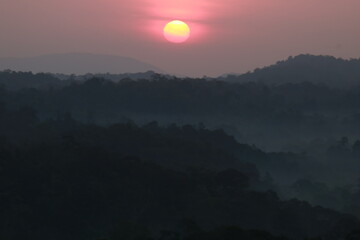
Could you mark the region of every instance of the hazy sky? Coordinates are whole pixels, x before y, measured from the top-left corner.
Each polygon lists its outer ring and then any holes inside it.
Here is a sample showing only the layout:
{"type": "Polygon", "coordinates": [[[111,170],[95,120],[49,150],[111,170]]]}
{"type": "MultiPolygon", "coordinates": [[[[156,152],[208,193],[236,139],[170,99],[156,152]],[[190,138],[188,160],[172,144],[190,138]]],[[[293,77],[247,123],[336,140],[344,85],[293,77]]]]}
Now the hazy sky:
{"type": "Polygon", "coordinates": [[[54,53],[68,53],[75,52],[102,53],[133,57],[150,63],[170,73],[194,76],[208,75],[212,76],[230,72],[241,73],[301,53],[324,54],[347,58],[360,58],[360,0],[0,0],[0,57],[14,57],[33,56],[54,53]],[[180,45],[166,42],[162,35],[162,29],[166,23],[175,19],[186,21],[192,30],[192,36],[188,42],[180,45]]]}

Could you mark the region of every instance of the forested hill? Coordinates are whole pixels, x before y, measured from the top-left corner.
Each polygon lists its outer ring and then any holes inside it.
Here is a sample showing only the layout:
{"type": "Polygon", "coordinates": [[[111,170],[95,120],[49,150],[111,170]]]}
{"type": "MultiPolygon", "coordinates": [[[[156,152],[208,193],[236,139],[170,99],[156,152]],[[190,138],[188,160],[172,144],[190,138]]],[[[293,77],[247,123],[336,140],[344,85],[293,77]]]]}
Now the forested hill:
{"type": "MultiPolygon", "coordinates": [[[[52,75],[5,71],[0,74],[0,83],[14,84],[10,92],[8,84],[0,90],[0,239],[52,239],[56,240],[71,239],[148,240],[152,239],[169,240],[187,239],[217,240],[234,233],[242,239],[274,239],[273,235],[283,235],[294,240],[317,237],[327,240],[343,239],[353,230],[360,229],[360,221],[349,213],[359,217],[360,188],[354,186],[359,175],[360,142],[343,137],[340,142],[325,142],[331,156],[315,162],[311,155],[283,152],[270,153],[252,145],[267,138],[269,144],[288,142],[295,140],[335,135],[359,137],[359,107],[360,87],[344,90],[311,83],[283,84],[279,86],[267,86],[262,83],[233,83],[200,79],[182,79],[155,74],[149,81],[145,79],[112,81],[100,78],[79,81],[75,79],[61,80],[52,75]],[[186,232],[178,224],[191,218],[193,232],[186,232]],[[227,132],[244,136],[242,144],[217,126],[227,125],[227,132]],[[330,208],[317,207],[303,200],[330,208]]],[[[308,147],[310,154],[322,152],[318,141],[308,147]]]]}
{"type": "Polygon", "coordinates": [[[330,56],[299,55],[294,57],[290,57],[286,60],[280,61],[273,65],[255,70],[241,75],[229,75],[225,77],[220,77],[221,80],[236,82],[246,82],[253,81],[266,84],[298,83],[305,82],[318,83],[335,87],[348,87],[360,84],[360,59],[355,59],[347,60],[330,56]]]}
{"type": "Polygon", "coordinates": [[[256,168],[243,162],[261,154],[266,157],[265,153],[245,145],[239,145],[230,137],[221,131],[211,131],[200,128],[171,126],[164,128],[153,123],[142,127],[129,123],[104,127],[79,123],[67,116],[61,119],[42,122],[36,121],[36,116],[30,109],[14,110],[2,108],[0,116],[1,135],[0,140],[0,238],[16,240],[21,239],[50,239],[59,240],[66,239],[153,240],[151,236],[162,235],[159,239],[202,239],[206,240],[235,238],[225,238],[232,233],[237,235],[237,239],[274,239],[269,233],[286,236],[292,239],[302,239],[320,237],[325,240],[333,240],[342,239],[353,230],[360,228],[360,221],[353,216],[320,207],[314,207],[304,201],[296,200],[283,201],[273,191],[261,191],[252,189],[257,174],[248,170],[256,168]],[[242,160],[230,155],[226,148],[233,148],[235,145],[244,152],[242,160]],[[167,162],[189,165],[187,170],[167,167],[167,162]],[[184,222],[191,223],[192,231],[184,231],[180,225],[184,222]],[[225,225],[238,227],[220,229],[206,233],[210,230],[225,225]],[[168,238],[172,235],[182,234],[185,238],[168,238]],[[215,162],[218,167],[206,168],[215,162]],[[240,229],[258,229],[255,231],[244,231],[240,229]],[[229,163],[238,162],[229,168],[229,163]]]}
{"type": "Polygon", "coordinates": [[[98,74],[93,74],[89,73],[84,75],[75,75],[59,74],[43,73],[21,72],[9,70],[0,71],[0,86],[12,91],[18,91],[24,89],[36,89],[40,90],[57,89],[65,87],[70,85],[73,83],[80,83],[93,78],[103,78],[114,82],[118,82],[125,79],[138,80],[150,80],[158,78],[168,78],[171,76],[165,75],[161,75],[151,71],[135,73],[113,74],[108,73],[98,74]]]}
{"type": "Polygon", "coordinates": [[[0,86],[5,88],[9,90],[18,90],[30,88],[35,89],[43,89],[58,88],[63,87],[71,83],[68,81],[62,81],[58,78],[48,73],[39,73],[35,74],[31,72],[18,72],[10,70],[5,70],[0,72],[0,86]]]}
{"type": "MultiPolygon", "coordinates": [[[[346,88],[360,85],[360,59],[355,59],[347,60],[330,56],[299,55],[294,57],[290,57],[286,60],[280,61],[273,65],[262,68],[258,68],[253,71],[243,74],[236,75],[232,74],[221,76],[217,78],[203,78],[203,80],[216,81],[224,81],[232,83],[245,83],[252,82],[269,85],[278,85],[291,83],[296,84],[306,82],[334,87],[346,88]]],[[[95,74],[91,73],[79,75],[40,73],[34,74],[31,72],[20,72],[9,70],[0,71],[0,84],[11,90],[17,90],[25,88],[33,88],[40,89],[57,88],[67,86],[73,81],[81,82],[96,77],[118,82],[124,79],[139,80],[155,80],[164,79],[168,80],[179,79],[174,76],[165,74],[159,74],[153,71],[142,72],[138,73],[123,73],[119,74],[101,73],[95,74]]]]}

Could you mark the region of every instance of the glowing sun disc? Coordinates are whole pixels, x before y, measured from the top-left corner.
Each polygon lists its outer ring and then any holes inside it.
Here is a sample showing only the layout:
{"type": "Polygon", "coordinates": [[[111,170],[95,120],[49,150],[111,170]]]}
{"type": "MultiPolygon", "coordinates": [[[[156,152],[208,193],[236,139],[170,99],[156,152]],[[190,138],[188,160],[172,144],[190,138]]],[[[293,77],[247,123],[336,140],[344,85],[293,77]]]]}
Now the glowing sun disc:
{"type": "Polygon", "coordinates": [[[164,36],[169,42],[176,43],[182,43],[188,40],[190,36],[190,32],[191,32],[189,27],[185,22],[177,20],[175,20],[166,24],[163,31],[164,35],[164,36]]]}

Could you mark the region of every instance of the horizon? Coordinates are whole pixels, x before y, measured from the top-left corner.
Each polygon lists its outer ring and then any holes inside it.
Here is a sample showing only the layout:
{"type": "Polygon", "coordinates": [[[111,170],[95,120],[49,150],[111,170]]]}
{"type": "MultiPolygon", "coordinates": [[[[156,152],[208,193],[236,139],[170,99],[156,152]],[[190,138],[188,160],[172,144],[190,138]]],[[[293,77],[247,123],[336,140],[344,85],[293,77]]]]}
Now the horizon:
{"type": "Polygon", "coordinates": [[[338,60],[342,60],[347,61],[360,60],[360,58],[348,58],[338,57],[331,55],[316,55],[309,53],[301,53],[297,55],[291,55],[282,59],[279,59],[269,64],[261,66],[257,66],[252,69],[249,69],[242,72],[225,72],[221,74],[217,75],[192,75],[194,76],[189,75],[179,74],[165,71],[162,69],[147,62],[142,61],[138,59],[127,56],[116,55],[112,54],[107,54],[84,52],[69,52],[67,53],[52,53],[41,55],[30,56],[24,57],[0,57],[0,60],[32,60],[38,58],[51,57],[66,56],[70,57],[72,55],[84,56],[105,57],[111,57],[128,59],[154,67],[154,69],[151,69],[139,71],[121,71],[117,72],[113,71],[109,72],[105,71],[95,72],[61,72],[32,70],[12,69],[11,67],[2,69],[0,65],[0,71],[11,70],[17,72],[24,72],[29,71],[35,74],[38,73],[64,74],[67,75],[73,74],[77,75],[94,74],[131,74],[151,72],[178,77],[203,78],[217,78],[230,75],[243,75],[249,73],[253,73],[257,69],[261,69],[269,67],[275,65],[279,62],[288,60],[291,58],[295,58],[299,56],[325,57],[330,57],[338,60]]]}
{"type": "Polygon", "coordinates": [[[360,32],[355,23],[360,21],[360,17],[356,10],[360,8],[360,2],[356,0],[337,1],[321,0],[310,1],[298,0],[289,1],[279,0],[244,0],[240,2],[234,0],[216,1],[210,3],[203,0],[194,3],[189,0],[180,1],[150,0],[122,1],[106,0],[99,4],[93,1],[74,0],[70,6],[62,1],[28,0],[11,1],[5,0],[0,11],[0,29],[2,33],[0,44],[0,57],[27,57],[58,53],[86,52],[97,54],[106,54],[131,57],[155,66],[169,73],[190,76],[216,76],[231,72],[242,73],[260,67],[267,66],[281,59],[304,53],[319,55],[329,55],[348,59],[360,57],[360,32]],[[169,43],[163,36],[162,30],[166,23],[175,19],[184,20],[191,27],[191,34],[188,41],[180,44],[169,43]]]}

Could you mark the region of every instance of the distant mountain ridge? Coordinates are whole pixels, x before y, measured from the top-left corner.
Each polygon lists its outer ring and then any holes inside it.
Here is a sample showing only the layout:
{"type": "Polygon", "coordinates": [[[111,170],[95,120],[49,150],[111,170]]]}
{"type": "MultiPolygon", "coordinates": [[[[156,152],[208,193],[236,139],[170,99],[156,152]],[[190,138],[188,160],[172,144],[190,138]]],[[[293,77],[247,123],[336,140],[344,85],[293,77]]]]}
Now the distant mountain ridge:
{"type": "MultiPolygon", "coordinates": [[[[33,58],[20,59],[12,58],[0,58],[0,83],[12,90],[18,90],[24,88],[36,88],[40,89],[44,88],[65,86],[72,81],[84,81],[93,78],[102,78],[116,82],[124,79],[139,80],[151,80],[192,79],[185,77],[178,77],[167,74],[153,66],[130,58],[106,55],[84,54],[65,54],[61,55],[50,55],[33,58]],[[6,71],[2,69],[12,69],[6,71]]],[[[246,83],[251,82],[270,85],[294,84],[308,82],[315,84],[321,84],[337,88],[349,88],[355,86],[360,86],[360,59],[353,59],[347,60],[330,56],[318,56],[306,54],[302,54],[294,57],[291,56],[285,60],[279,61],[272,65],[262,68],[258,68],[253,71],[242,74],[236,74],[232,73],[214,78],[203,78],[203,80],[212,81],[225,81],[231,83],[246,83]]]]}
{"type": "Polygon", "coordinates": [[[42,72],[49,73],[74,74],[78,75],[92,73],[90,74],[105,73],[117,74],[122,73],[132,73],[152,71],[157,72],[163,72],[159,69],[152,65],[132,58],[120,56],[83,53],[70,53],[68,54],[56,54],[25,58],[0,58],[0,70],[10,69],[14,71],[30,71],[36,73],[42,72]]]}
{"type": "Polygon", "coordinates": [[[288,83],[292,83],[309,82],[319,84],[324,84],[336,87],[350,87],[356,85],[360,85],[360,59],[353,59],[347,60],[330,56],[302,54],[294,57],[290,57],[286,60],[280,61],[273,65],[262,68],[258,68],[251,72],[237,75],[233,74],[228,75],[218,78],[222,80],[239,83],[244,82],[255,82],[273,85],[288,83]]]}

